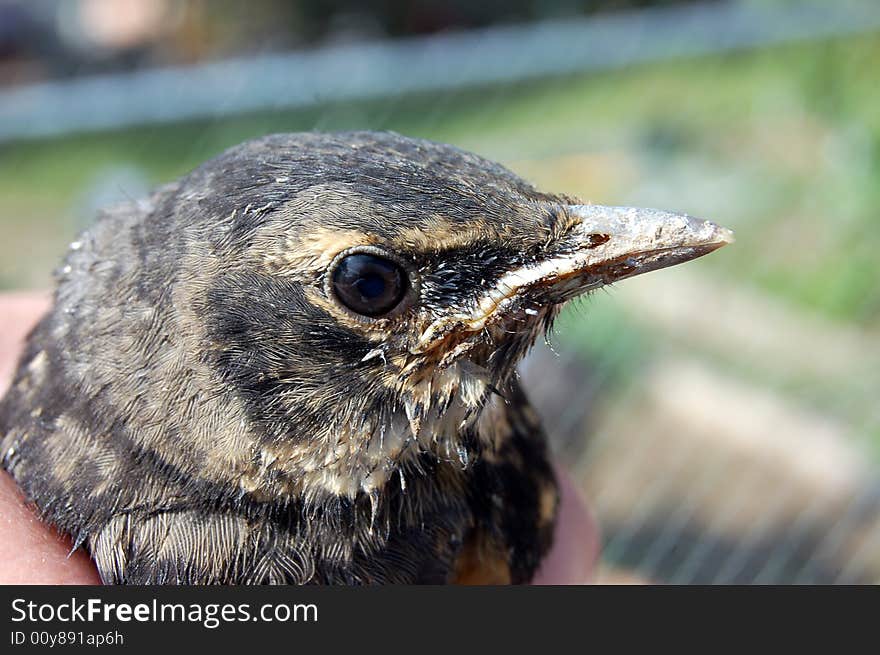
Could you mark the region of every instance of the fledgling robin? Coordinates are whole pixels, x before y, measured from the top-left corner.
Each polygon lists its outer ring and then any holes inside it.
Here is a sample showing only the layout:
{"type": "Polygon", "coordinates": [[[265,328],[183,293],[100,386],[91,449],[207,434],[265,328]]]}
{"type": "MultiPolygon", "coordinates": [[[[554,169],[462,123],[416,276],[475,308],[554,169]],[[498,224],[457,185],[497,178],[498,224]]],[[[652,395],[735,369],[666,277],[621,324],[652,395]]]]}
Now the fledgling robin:
{"type": "Polygon", "coordinates": [[[542,193],[495,163],[446,145],[384,133],[271,135],[231,149],[145,200],[110,210],[72,246],[58,277],[54,306],[30,336],[13,383],[0,408],[3,464],[45,517],[89,551],[106,583],[517,583],[529,581],[551,542],[558,496],[543,432],[514,374],[516,364],[570,298],[620,279],[698,257],[730,242],[732,233],[709,222],[653,210],[582,205],[569,198],[542,193]]]}

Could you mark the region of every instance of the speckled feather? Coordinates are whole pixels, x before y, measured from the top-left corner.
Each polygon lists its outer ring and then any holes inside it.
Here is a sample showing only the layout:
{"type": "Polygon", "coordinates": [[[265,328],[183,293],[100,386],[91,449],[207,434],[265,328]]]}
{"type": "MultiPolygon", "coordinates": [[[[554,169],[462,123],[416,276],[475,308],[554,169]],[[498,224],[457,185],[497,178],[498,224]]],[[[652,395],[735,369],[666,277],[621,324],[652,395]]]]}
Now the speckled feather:
{"type": "Polygon", "coordinates": [[[554,318],[555,305],[514,315],[515,324],[501,324],[420,354],[412,347],[426,326],[477,298],[482,288],[516,266],[545,255],[565,229],[564,198],[542,194],[497,164],[444,145],[385,133],[275,135],[237,146],[145,200],[110,209],[72,246],[59,274],[53,309],[31,334],[11,388],[0,406],[3,464],[44,516],[91,553],[106,583],[301,583],[528,582],[550,544],[556,505],[556,486],[547,458],[544,435],[513,374],[515,364],[554,318]],[[334,303],[323,286],[327,267],[335,254],[355,245],[381,245],[405,261],[419,277],[421,297],[404,316],[364,323],[334,303]]]}

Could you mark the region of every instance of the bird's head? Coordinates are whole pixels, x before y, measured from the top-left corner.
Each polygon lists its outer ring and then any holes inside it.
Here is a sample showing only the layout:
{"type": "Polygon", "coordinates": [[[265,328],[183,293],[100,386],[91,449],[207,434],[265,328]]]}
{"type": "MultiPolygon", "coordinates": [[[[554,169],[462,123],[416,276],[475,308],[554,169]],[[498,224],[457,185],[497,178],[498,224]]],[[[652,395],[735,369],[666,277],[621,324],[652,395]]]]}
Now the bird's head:
{"type": "Polygon", "coordinates": [[[236,147],[196,172],[180,192],[189,209],[207,218],[194,221],[199,250],[190,274],[201,286],[196,299],[205,322],[206,357],[242,400],[269,465],[298,479],[311,475],[317,486],[345,496],[377,488],[398,466],[406,466],[427,449],[456,459],[461,451],[459,435],[475,422],[494,395],[501,394],[518,361],[547,329],[564,301],[617,280],[698,257],[732,241],[730,232],[711,223],[661,211],[584,205],[568,198],[541,193],[503,167],[452,147],[392,134],[350,133],[334,135],[278,135],[236,147]]]}

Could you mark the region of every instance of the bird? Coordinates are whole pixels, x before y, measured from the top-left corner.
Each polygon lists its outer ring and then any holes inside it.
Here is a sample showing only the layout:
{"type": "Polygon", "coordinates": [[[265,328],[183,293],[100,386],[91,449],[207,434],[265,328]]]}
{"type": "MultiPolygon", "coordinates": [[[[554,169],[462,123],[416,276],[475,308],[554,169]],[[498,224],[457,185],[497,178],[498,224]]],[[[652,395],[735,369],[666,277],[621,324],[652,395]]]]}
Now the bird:
{"type": "Polygon", "coordinates": [[[28,337],[12,385],[0,404],[0,453],[3,465],[41,516],[89,552],[106,584],[522,584],[530,581],[553,542],[559,491],[544,432],[515,370],[536,339],[546,337],[565,302],[614,282],[702,256],[734,240],[730,231],[714,223],[659,210],[585,204],[569,196],[542,192],[497,163],[449,145],[383,132],[271,134],[233,147],[147,197],[108,208],[70,247],[57,272],[53,306],[28,337]]]}

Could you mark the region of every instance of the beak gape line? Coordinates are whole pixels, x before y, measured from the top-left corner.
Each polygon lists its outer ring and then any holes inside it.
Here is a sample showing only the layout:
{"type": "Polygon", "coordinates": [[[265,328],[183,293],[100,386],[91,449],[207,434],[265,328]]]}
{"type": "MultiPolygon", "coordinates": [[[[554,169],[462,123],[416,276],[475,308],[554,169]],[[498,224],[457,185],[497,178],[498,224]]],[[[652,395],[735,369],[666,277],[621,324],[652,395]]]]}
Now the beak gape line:
{"type": "Polygon", "coordinates": [[[572,240],[569,252],[518,268],[503,275],[477,302],[469,311],[444,317],[432,323],[422,334],[412,352],[421,354],[434,347],[453,331],[478,332],[527,293],[535,303],[546,305],[560,304],[578,295],[622,279],[685,262],[709,253],[735,240],[731,231],[714,223],[685,215],[653,209],[591,205],[572,205],[567,207],[568,213],[581,219],[566,238],[572,240]]]}

